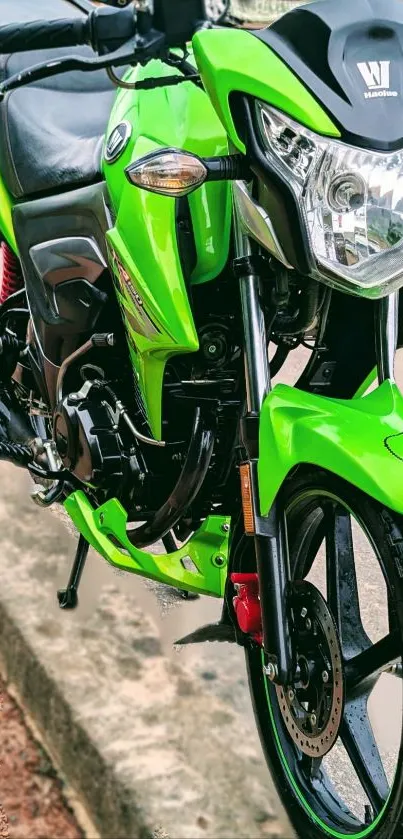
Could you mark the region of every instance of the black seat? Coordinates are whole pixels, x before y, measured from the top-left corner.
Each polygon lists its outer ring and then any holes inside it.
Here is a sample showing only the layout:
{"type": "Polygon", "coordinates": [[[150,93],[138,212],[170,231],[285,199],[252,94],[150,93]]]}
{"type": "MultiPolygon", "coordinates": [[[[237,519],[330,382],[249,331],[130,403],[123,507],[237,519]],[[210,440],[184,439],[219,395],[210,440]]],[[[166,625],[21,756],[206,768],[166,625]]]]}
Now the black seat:
{"type": "MultiPolygon", "coordinates": [[[[0,104],[0,173],[9,192],[16,198],[28,197],[53,190],[62,190],[99,180],[103,140],[115,93],[115,89],[103,70],[92,73],[75,72],[53,77],[9,93],[0,104]]],[[[84,13],[79,9],[88,6],[85,0],[0,0],[0,25],[21,21],[75,17],[84,13]]],[[[85,46],[80,48],[21,53],[8,56],[0,56],[0,79],[8,78],[23,69],[63,54],[94,55],[85,46]]]]}

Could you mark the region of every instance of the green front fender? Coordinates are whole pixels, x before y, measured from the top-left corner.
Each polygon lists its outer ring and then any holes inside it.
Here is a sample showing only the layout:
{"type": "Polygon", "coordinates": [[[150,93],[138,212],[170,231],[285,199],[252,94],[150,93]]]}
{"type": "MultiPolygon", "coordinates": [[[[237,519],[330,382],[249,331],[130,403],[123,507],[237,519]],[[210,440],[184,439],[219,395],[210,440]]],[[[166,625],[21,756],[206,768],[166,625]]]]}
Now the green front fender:
{"type": "Polygon", "coordinates": [[[293,468],[300,464],[309,464],[326,469],[349,482],[381,503],[399,513],[403,513],[403,398],[395,384],[387,381],[367,396],[350,400],[338,400],[307,393],[285,385],[277,385],[267,397],[262,408],[260,424],[259,443],[260,450],[258,468],[261,515],[267,514],[285,478],[293,468]]]}

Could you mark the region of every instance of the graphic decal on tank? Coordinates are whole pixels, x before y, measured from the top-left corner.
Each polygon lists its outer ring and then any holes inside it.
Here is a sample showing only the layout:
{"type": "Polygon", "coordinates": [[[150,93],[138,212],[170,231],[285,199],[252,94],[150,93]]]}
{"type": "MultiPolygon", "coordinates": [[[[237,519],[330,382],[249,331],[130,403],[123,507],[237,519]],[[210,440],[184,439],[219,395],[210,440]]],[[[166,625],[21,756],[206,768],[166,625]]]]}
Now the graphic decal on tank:
{"type": "Polygon", "coordinates": [[[108,248],[111,264],[113,269],[115,282],[119,295],[119,300],[121,304],[124,316],[134,332],[145,337],[150,338],[161,332],[145,310],[143,301],[135,287],[132,279],[115,250],[110,245],[108,248]]]}

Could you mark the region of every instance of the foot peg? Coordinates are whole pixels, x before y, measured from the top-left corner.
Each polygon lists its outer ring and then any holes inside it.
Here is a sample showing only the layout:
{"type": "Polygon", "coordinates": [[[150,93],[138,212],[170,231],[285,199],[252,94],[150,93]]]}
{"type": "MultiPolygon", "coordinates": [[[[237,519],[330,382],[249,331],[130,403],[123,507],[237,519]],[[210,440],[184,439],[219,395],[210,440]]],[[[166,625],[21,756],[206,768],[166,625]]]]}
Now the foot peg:
{"type": "Polygon", "coordinates": [[[210,624],[203,626],[186,636],[174,642],[174,645],[186,645],[207,642],[224,642],[237,643],[235,628],[228,624],[219,622],[219,623],[210,624]]]}
{"type": "Polygon", "coordinates": [[[78,589],[81,577],[87,558],[89,547],[88,541],[81,535],[80,536],[75,557],[67,588],[57,591],[57,596],[60,608],[65,609],[75,609],[78,604],[78,589]]]}

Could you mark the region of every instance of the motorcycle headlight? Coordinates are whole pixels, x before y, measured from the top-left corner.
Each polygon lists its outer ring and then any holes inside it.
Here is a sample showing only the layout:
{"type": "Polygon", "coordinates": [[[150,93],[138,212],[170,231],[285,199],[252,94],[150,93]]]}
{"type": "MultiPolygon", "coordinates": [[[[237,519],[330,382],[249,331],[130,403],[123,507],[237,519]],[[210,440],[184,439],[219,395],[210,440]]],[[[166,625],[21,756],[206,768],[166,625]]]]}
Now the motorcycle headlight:
{"type": "Polygon", "coordinates": [[[371,152],[319,136],[263,103],[257,102],[258,123],[269,163],[281,169],[291,184],[302,208],[314,266],[312,275],[342,290],[370,297],[382,297],[403,285],[403,150],[392,153],[371,152]]]}

